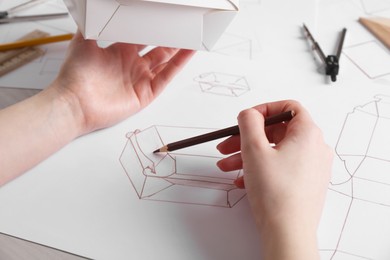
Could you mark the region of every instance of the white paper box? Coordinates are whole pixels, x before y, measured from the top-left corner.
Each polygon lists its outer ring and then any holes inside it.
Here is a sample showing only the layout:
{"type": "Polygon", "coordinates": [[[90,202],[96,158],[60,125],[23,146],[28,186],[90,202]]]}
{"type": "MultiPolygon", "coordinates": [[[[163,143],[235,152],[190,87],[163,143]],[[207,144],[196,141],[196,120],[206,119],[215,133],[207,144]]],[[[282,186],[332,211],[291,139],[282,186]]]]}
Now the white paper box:
{"type": "Polygon", "coordinates": [[[211,50],[213,46],[236,15],[239,9],[239,0],[64,0],[69,11],[85,38],[90,39],[114,42],[122,42],[142,44],[156,46],[162,46],[200,50],[211,50]]]}

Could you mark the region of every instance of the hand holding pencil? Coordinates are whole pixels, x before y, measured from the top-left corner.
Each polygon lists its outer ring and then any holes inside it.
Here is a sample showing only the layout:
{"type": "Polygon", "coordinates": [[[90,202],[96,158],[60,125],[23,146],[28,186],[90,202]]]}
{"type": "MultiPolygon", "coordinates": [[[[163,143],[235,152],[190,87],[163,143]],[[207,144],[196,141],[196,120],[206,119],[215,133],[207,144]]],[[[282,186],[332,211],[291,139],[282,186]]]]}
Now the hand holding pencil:
{"type": "MultiPolygon", "coordinates": [[[[226,128],[212,132],[197,136],[182,140],[172,143],[166,145],[154,151],[154,153],[163,152],[169,152],[199,144],[206,142],[233,135],[239,135],[239,125],[230,127],[226,128]]],[[[292,109],[291,111],[287,111],[276,115],[271,116],[265,119],[265,126],[267,126],[285,122],[290,120],[294,117],[295,113],[292,109]]]]}
{"type": "Polygon", "coordinates": [[[297,101],[280,101],[261,105],[241,112],[238,117],[238,123],[240,130],[240,135],[231,137],[220,143],[216,148],[222,153],[230,156],[219,161],[218,165],[221,170],[228,171],[243,169],[244,177],[237,180],[236,185],[246,189],[248,197],[262,241],[266,241],[262,250],[264,259],[319,259],[316,238],[316,233],[320,218],[331,173],[333,153],[329,146],[325,143],[320,129],[315,125],[308,112],[297,101]],[[277,124],[264,128],[264,117],[281,113],[287,110],[295,110],[295,117],[287,124],[277,124]]]}

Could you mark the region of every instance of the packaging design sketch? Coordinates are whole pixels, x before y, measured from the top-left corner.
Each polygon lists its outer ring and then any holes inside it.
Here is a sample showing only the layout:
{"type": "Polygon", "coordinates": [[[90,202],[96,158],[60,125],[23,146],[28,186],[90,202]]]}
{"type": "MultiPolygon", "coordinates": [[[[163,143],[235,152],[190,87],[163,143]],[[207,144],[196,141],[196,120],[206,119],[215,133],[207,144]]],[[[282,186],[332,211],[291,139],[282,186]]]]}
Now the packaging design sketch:
{"type": "Polygon", "coordinates": [[[219,207],[232,208],[246,195],[245,190],[240,189],[235,186],[234,181],[242,174],[241,170],[230,172],[223,172],[216,167],[216,162],[222,158],[207,152],[217,150],[209,143],[203,144],[199,147],[186,148],[175,152],[170,152],[162,154],[154,154],[153,151],[171,142],[171,140],[189,137],[210,131],[210,129],[164,126],[153,125],[143,130],[138,130],[130,132],[126,135],[127,141],[120,157],[120,162],[130,181],[139,199],[189,204],[203,205],[219,207]]]}

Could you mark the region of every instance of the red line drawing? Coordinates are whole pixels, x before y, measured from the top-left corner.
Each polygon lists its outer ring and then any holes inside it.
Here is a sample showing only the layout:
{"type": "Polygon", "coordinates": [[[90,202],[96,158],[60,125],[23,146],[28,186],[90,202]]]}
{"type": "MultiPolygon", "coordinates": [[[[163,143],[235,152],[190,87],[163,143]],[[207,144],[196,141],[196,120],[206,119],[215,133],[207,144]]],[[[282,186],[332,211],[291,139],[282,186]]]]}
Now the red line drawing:
{"type": "Polygon", "coordinates": [[[376,40],[361,43],[351,46],[349,46],[343,50],[344,55],[370,79],[377,79],[385,77],[390,75],[390,61],[389,63],[390,56],[390,52],[376,40]],[[369,59],[369,62],[366,60],[369,59]]]}
{"type": "Polygon", "coordinates": [[[229,96],[234,97],[238,97],[250,91],[249,84],[244,76],[215,72],[208,72],[200,75],[193,80],[198,82],[202,92],[218,95],[229,96]]]}
{"type": "Polygon", "coordinates": [[[357,259],[389,259],[388,241],[390,226],[386,220],[390,218],[390,109],[390,96],[376,95],[374,100],[362,106],[355,107],[353,111],[347,115],[335,149],[339,159],[344,163],[345,174],[332,179],[330,189],[338,195],[341,200],[345,200],[347,206],[336,246],[330,259],[342,259],[343,255],[357,259]]]}
{"type": "Polygon", "coordinates": [[[212,131],[208,129],[181,127],[159,126],[154,125],[142,130],[137,130],[127,134],[127,142],[120,157],[120,162],[128,177],[139,199],[201,205],[205,205],[230,208],[237,204],[246,194],[245,191],[236,187],[233,182],[241,175],[241,171],[228,172],[228,173],[220,171],[215,163],[222,158],[211,154],[204,153],[204,151],[216,151],[215,147],[209,143],[203,144],[199,147],[186,148],[175,152],[154,154],[153,151],[173,141],[212,131]]]}

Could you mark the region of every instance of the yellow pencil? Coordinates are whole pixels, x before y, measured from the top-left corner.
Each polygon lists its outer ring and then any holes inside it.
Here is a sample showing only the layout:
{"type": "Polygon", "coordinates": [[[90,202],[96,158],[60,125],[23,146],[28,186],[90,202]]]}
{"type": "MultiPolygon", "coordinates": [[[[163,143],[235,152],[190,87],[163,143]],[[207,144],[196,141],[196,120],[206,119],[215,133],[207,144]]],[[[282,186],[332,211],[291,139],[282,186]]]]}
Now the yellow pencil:
{"type": "Polygon", "coordinates": [[[61,35],[51,36],[40,38],[26,40],[22,40],[14,42],[2,44],[0,44],[0,51],[5,51],[20,48],[32,46],[40,45],[57,42],[70,40],[73,38],[74,34],[68,33],[70,34],[65,34],[61,35]]]}

